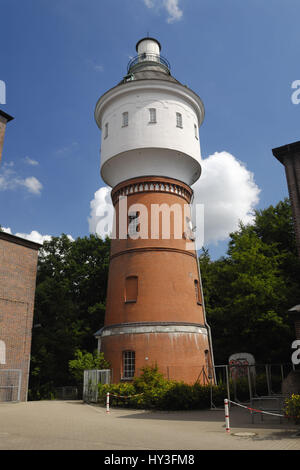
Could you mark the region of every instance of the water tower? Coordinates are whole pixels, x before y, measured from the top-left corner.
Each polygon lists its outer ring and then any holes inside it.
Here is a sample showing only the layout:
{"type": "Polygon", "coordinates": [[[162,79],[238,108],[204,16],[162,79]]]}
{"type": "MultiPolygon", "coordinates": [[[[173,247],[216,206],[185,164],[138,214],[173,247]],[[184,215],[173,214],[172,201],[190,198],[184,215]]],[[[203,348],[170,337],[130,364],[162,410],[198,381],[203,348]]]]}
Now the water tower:
{"type": "Polygon", "coordinates": [[[192,383],[198,379],[202,382],[208,381],[212,375],[213,360],[209,326],[206,322],[201,282],[189,210],[193,195],[191,185],[197,181],[201,174],[199,132],[204,116],[204,106],[198,95],[171,75],[169,62],[160,55],[161,45],[156,39],[148,37],[140,40],[136,46],[137,56],[129,62],[126,75],[119,84],[102,95],[96,104],[95,119],[102,132],[101,145],[101,177],[112,189],[111,195],[115,210],[115,228],[111,248],[106,311],[104,327],[95,334],[99,348],[110,363],[113,373],[113,381],[130,380],[139,373],[141,367],[157,364],[160,371],[168,378],[192,383]]]}

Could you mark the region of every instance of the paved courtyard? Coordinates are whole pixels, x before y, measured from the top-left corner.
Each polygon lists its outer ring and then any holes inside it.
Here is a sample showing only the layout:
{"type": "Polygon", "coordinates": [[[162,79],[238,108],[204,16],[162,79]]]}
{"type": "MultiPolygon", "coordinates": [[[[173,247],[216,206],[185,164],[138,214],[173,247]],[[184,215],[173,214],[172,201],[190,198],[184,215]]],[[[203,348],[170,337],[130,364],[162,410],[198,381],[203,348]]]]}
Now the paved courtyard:
{"type": "MultiPolygon", "coordinates": [[[[163,450],[209,450],[213,449],[224,450],[300,450],[300,438],[295,435],[300,428],[288,422],[280,424],[278,418],[267,416],[262,422],[257,415],[252,425],[249,412],[240,408],[232,408],[230,414],[231,433],[226,434],[224,424],[224,410],[168,412],[151,412],[147,411],[111,408],[109,415],[102,407],[84,404],[79,401],[41,401],[22,403],[0,403],[0,450],[7,450],[163,450]],[[235,435],[237,433],[254,433],[250,436],[244,437],[235,435]]],[[[108,457],[112,454],[107,452],[108,457]]]]}

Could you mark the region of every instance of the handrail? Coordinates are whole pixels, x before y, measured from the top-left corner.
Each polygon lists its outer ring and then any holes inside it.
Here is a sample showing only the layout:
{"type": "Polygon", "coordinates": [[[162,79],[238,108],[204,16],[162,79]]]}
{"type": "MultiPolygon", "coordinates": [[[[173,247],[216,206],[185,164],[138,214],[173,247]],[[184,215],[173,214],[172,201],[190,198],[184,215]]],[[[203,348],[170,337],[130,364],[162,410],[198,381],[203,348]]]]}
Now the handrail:
{"type": "Polygon", "coordinates": [[[136,56],[129,61],[127,68],[127,72],[129,72],[131,68],[138,64],[141,64],[147,62],[152,62],[157,63],[164,66],[165,67],[170,71],[170,65],[167,59],[157,54],[143,53],[136,56]]]}

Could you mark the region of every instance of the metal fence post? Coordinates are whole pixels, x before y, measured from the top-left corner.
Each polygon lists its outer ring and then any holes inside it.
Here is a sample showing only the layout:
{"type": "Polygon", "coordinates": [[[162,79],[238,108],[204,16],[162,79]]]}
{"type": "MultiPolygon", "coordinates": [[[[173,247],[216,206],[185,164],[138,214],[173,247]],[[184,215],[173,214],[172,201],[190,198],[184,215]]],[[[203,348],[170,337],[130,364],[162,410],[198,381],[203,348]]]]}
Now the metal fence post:
{"type": "Polygon", "coordinates": [[[224,399],[225,418],[225,424],[226,432],[229,433],[230,431],[229,413],[228,399],[226,399],[228,398],[224,399]]]}

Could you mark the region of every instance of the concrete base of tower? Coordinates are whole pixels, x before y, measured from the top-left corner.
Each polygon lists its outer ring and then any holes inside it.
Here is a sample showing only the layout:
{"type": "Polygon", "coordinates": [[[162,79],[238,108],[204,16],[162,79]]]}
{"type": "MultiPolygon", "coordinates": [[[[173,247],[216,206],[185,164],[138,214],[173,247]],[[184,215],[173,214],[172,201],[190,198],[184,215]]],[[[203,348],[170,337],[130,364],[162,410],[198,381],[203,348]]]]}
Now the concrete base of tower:
{"type": "Polygon", "coordinates": [[[113,383],[130,380],[140,375],[142,367],[157,365],[159,371],[164,375],[166,379],[180,381],[190,384],[197,382],[204,384],[210,383],[213,379],[213,373],[207,329],[202,325],[170,323],[150,324],[140,324],[114,325],[104,328],[95,334],[99,342],[99,348],[111,365],[113,383]]]}

